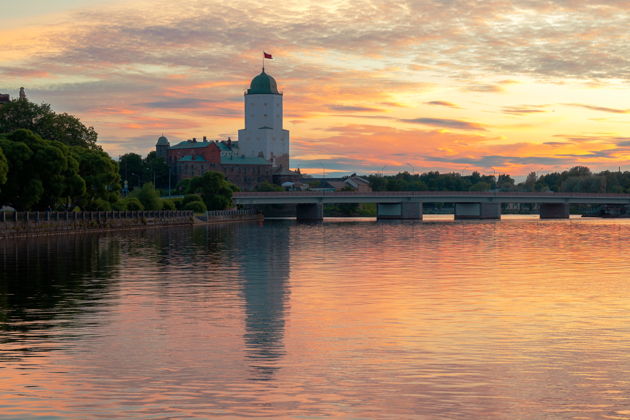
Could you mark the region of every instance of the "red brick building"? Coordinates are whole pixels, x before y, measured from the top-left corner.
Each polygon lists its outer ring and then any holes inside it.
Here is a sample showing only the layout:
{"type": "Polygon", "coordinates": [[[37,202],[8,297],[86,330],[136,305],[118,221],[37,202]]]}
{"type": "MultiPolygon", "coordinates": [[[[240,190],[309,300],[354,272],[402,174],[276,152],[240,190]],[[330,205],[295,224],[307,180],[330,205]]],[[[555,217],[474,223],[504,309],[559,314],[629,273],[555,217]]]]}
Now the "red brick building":
{"type": "Polygon", "coordinates": [[[164,158],[176,175],[178,181],[203,175],[205,172],[212,171],[223,173],[229,181],[233,183],[243,190],[251,190],[263,182],[272,182],[274,171],[272,163],[260,157],[254,158],[240,156],[237,142],[227,141],[210,141],[205,138],[201,141],[195,139],[183,141],[171,147],[166,137],[162,136],[158,140],[156,147],[156,156],[164,158]]]}

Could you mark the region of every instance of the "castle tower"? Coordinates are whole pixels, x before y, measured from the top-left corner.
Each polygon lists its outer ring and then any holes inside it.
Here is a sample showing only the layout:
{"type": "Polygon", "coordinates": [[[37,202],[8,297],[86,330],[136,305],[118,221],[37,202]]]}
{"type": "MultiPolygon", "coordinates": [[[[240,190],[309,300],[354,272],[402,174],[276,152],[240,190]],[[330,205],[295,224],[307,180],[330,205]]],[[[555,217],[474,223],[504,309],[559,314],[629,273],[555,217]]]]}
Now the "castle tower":
{"type": "Polygon", "coordinates": [[[168,151],[170,147],[170,144],[167,138],[163,135],[158,139],[158,140],[155,147],[156,147],[156,156],[159,157],[163,158],[165,162],[168,162],[168,151]]]}
{"type": "Polygon", "coordinates": [[[282,94],[278,91],[275,79],[266,73],[264,69],[261,73],[252,79],[250,87],[245,94],[245,128],[238,131],[239,148],[244,157],[262,157],[272,162],[273,166],[284,171],[289,171],[289,131],[283,129],[283,113],[282,94]]]}

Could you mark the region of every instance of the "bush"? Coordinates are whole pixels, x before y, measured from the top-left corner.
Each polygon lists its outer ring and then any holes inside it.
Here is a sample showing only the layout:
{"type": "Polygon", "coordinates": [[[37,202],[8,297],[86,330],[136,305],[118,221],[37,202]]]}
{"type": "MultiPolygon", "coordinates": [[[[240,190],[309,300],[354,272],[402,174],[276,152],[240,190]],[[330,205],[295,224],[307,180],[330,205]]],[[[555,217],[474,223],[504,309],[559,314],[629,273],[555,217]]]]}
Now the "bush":
{"type": "Polygon", "coordinates": [[[189,194],[185,195],[182,201],[182,206],[185,207],[188,203],[198,201],[203,201],[202,197],[198,194],[189,194]]]}
{"type": "Polygon", "coordinates": [[[126,211],[127,209],[126,202],[123,200],[119,200],[112,204],[112,209],[116,211],[126,211]]]}
{"type": "Polygon", "coordinates": [[[128,196],[136,198],[142,203],[144,210],[161,210],[163,200],[161,200],[157,191],[152,183],[145,183],[141,188],[137,188],[128,196]]]}
{"type": "Polygon", "coordinates": [[[163,199],[162,202],[162,210],[176,210],[176,206],[174,201],[169,199],[163,199]]]}
{"type": "Polygon", "coordinates": [[[105,200],[98,198],[94,200],[89,204],[88,209],[90,211],[111,211],[112,207],[111,203],[105,200]]]}
{"type": "Polygon", "coordinates": [[[204,213],[208,210],[207,209],[206,205],[201,201],[191,201],[184,206],[184,210],[191,210],[195,213],[204,213]]]}
{"type": "Polygon", "coordinates": [[[183,199],[181,198],[174,198],[172,199],[167,199],[170,201],[174,204],[176,209],[179,210],[183,210],[184,205],[183,203],[183,199]]]}
{"type": "Polygon", "coordinates": [[[144,210],[144,207],[141,202],[137,198],[133,197],[127,197],[124,201],[126,206],[126,210],[133,211],[140,211],[144,210]]]}

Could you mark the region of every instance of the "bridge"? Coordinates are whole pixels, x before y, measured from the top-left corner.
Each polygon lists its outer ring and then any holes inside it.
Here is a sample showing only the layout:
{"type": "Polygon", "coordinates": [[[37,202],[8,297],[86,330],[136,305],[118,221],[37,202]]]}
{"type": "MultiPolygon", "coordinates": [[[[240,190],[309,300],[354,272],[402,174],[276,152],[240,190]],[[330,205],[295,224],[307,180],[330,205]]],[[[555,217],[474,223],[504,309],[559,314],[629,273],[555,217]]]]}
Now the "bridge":
{"type": "Polygon", "coordinates": [[[422,219],[423,203],[452,203],[455,207],[455,219],[501,219],[501,203],[535,203],[540,205],[540,218],[545,219],[558,219],[569,218],[569,205],[576,204],[630,205],[630,194],[564,193],[540,192],[475,192],[409,191],[367,192],[343,191],[339,192],[306,191],[302,192],[236,192],[232,198],[237,205],[258,205],[275,204],[296,206],[296,216],[298,220],[323,220],[323,204],[360,203],[375,203],[377,207],[377,219],[422,219]]]}

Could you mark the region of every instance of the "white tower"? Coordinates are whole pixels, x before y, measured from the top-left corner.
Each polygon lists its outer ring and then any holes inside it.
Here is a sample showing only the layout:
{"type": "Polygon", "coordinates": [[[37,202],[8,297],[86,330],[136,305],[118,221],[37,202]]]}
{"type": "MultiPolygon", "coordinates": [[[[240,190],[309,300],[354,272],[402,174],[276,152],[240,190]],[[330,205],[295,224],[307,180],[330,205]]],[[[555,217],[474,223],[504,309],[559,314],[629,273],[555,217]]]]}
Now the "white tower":
{"type": "Polygon", "coordinates": [[[282,94],[278,91],[275,79],[266,73],[263,68],[262,72],[251,80],[250,87],[245,94],[245,129],[239,130],[238,135],[240,152],[246,157],[262,157],[272,162],[273,166],[280,168],[284,171],[289,171],[289,131],[283,129],[283,113],[282,94]]]}

